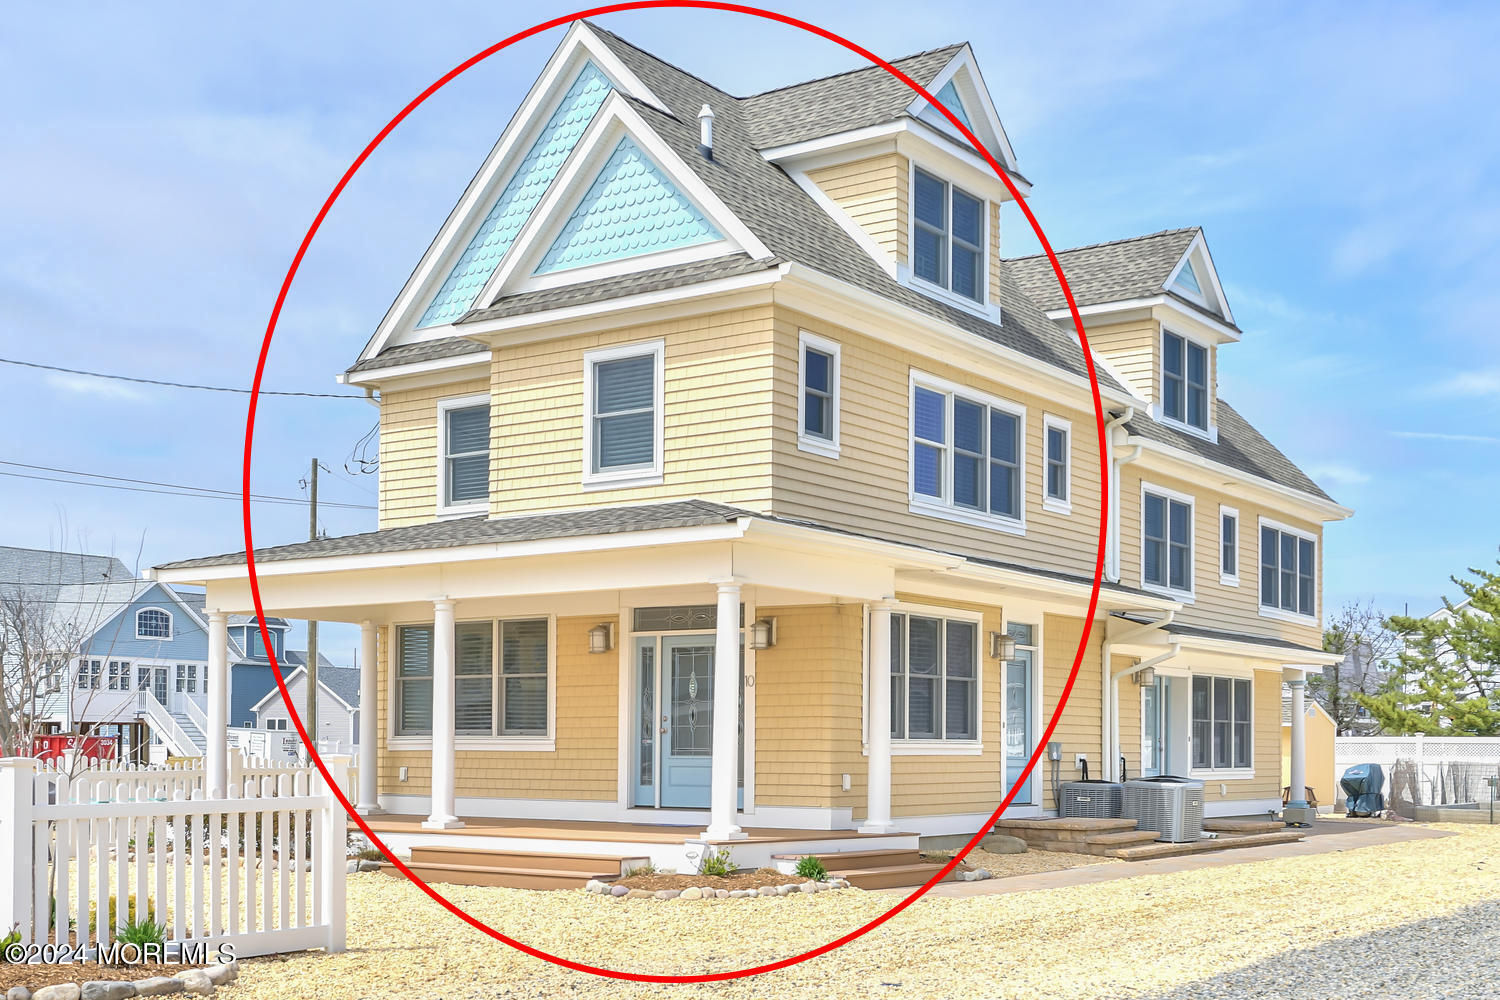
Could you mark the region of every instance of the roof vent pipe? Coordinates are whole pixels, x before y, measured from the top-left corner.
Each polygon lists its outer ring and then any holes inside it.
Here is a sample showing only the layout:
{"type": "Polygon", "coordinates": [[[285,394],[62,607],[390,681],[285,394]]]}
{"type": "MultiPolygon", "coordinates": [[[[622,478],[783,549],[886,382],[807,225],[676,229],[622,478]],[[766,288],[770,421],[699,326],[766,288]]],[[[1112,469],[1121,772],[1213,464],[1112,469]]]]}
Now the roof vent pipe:
{"type": "Polygon", "coordinates": [[[709,105],[705,103],[698,114],[700,125],[700,138],[699,151],[706,159],[713,160],[713,123],[715,116],[713,111],[709,105]]]}

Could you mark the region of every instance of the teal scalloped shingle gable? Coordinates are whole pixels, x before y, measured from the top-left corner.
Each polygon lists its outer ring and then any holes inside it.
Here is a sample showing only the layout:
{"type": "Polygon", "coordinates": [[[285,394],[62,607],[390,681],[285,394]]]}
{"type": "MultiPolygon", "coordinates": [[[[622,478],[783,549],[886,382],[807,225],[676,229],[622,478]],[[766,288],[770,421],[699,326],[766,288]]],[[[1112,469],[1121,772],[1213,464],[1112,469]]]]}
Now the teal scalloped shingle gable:
{"type": "Polygon", "coordinates": [[[489,213],[421,317],[417,327],[421,328],[452,322],[468,311],[605,99],[611,88],[609,79],[590,62],[585,64],[505,187],[489,213]]]}
{"type": "Polygon", "coordinates": [[[543,274],[699,244],[723,238],[705,216],[628,137],[622,139],[540,262],[535,273],[543,274]]]}

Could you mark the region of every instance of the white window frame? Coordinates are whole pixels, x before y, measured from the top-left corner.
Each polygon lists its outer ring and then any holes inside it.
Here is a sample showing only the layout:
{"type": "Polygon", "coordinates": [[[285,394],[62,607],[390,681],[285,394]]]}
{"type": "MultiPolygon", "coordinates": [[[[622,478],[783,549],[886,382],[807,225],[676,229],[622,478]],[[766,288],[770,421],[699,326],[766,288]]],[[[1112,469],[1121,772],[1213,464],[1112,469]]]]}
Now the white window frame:
{"type": "Polygon", "coordinates": [[[1157,337],[1158,372],[1157,377],[1159,388],[1156,400],[1151,404],[1150,415],[1159,422],[1179,431],[1217,442],[1217,432],[1214,417],[1214,354],[1212,345],[1201,338],[1184,332],[1179,328],[1160,325],[1157,337]],[[1169,334],[1184,341],[1183,373],[1184,393],[1182,418],[1168,416],[1165,410],[1166,388],[1165,353],[1165,339],[1169,334]],[[1187,347],[1190,343],[1205,350],[1205,427],[1199,427],[1186,420],[1188,410],[1187,347]]]}
{"type": "Polygon", "coordinates": [[[1242,559],[1241,549],[1243,538],[1241,517],[1237,508],[1221,504],[1219,508],[1219,575],[1221,586],[1240,587],[1240,567],[1242,559]],[[1226,572],[1223,559],[1226,540],[1224,529],[1224,522],[1227,517],[1233,519],[1235,536],[1233,544],[1234,572],[1226,572]]]}
{"type": "Polygon", "coordinates": [[[1256,679],[1253,670],[1240,671],[1219,669],[1211,673],[1194,671],[1188,674],[1188,701],[1187,712],[1188,734],[1188,769],[1190,777],[1218,780],[1236,780],[1251,779],[1255,777],[1256,727],[1256,679]],[[1209,756],[1212,761],[1213,691],[1213,680],[1227,680],[1231,682],[1230,747],[1231,759],[1234,721],[1232,705],[1233,683],[1243,681],[1249,683],[1248,718],[1249,743],[1247,751],[1249,765],[1242,767],[1201,767],[1192,765],[1193,745],[1192,685],[1194,678],[1207,678],[1210,682],[1209,731],[1209,756]]]}
{"type": "Polygon", "coordinates": [[[913,158],[909,160],[908,179],[908,236],[907,261],[911,263],[904,268],[910,286],[944,302],[980,315],[993,318],[990,300],[991,209],[990,200],[950,181],[943,171],[913,158]],[[974,299],[955,292],[950,288],[917,275],[914,265],[918,224],[915,213],[917,174],[919,170],[945,185],[945,249],[944,272],[951,284],[952,191],[956,188],[965,195],[980,201],[983,227],[980,263],[980,298],[974,299]]]}
{"type": "Polygon", "coordinates": [[[1259,617],[1300,624],[1317,626],[1321,620],[1321,539],[1315,534],[1260,515],[1255,538],[1256,598],[1259,617]],[[1314,548],[1313,613],[1309,615],[1285,610],[1279,607],[1268,607],[1262,603],[1262,590],[1263,558],[1261,550],[1262,529],[1269,528],[1312,542],[1314,548]]]}
{"type": "MultiPolygon", "coordinates": [[[[986,661],[984,622],[982,612],[901,602],[891,606],[890,615],[918,616],[973,623],[976,629],[975,724],[976,738],[970,740],[952,739],[916,739],[891,737],[891,756],[981,756],[984,750],[984,680],[986,661]]],[[[869,685],[875,681],[871,675],[869,651],[870,617],[867,607],[865,618],[865,682],[863,752],[868,757],[869,726],[874,723],[869,717],[869,685]]],[[[889,676],[881,680],[889,685],[889,676]]],[[[891,661],[895,662],[893,649],[891,661]]],[[[888,718],[883,724],[889,726],[888,718]]]]}
{"type": "Polygon", "coordinates": [[[799,333],[798,347],[797,446],[799,450],[837,460],[840,454],[841,414],[841,344],[802,329],[799,333]],[[806,433],[806,354],[809,349],[828,355],[830,359],[829,386],[829,418],[831,422],[831,436],[826,438],[806,433]]]}
{"type": "MultiPolygon", "coordinates": [[[[199,693],[198,683],[199,679],[198,663],[175,663],[173,691],[177,693],[195,694],[199,693]]],[[[206,693],[206,670],[203,678],[205,682],[204,689],[206,693]]]]}
{"type": "Polygon", "coordinates": [[[1051,414],[1044,414],[1042,445],[1043,470],[1041,480],[1043,499],[1043,508],[1056,513],[1069,514],[1072,509],[1072,442],[1071,421],[1051,414]],[[1064,436],[1064,449],[1062,460],[1064,496],[1060,499],[1050,494],[1050,468],[1052,463],[1049,448],[1049,433],[1053,430],[1060,430],[1064,436]]]}
{"type": "Polygon", "coordinates": [[[1195,599],[1197,546],[1196,529],[1196,505],[1194,496],[1142,480],[1140,486],[1139,527],[1140,549],[1139,577],[1142,589],[1163,595],[1184,603],[1193,603],[1195,599]],[[1168,508],[1165,529],[1168,533],[1167,562],[1166,566],[1168,586],[1149,582],[1145,576],[1146,550],[1145,523],[1145,500],[1148,493],[1186,504],[1189,512],[1188,537],[1189,552],[1187,561],[1189,580],[1187,589],[1170,587],[1170,508],[1168,508]]]}
{"type": "Polygon", "coordinates": [[[586,351],[583,360],[583,400],[582,483],[585,488],[601,489],[624,488],[659,484],[663,481],[664,399],[664,338],[586,351]],[[653,432],[653,461],[649,467],[645,466],[599,472],[594,472],[594,369],[599,363],[647,355],[654,357],[653,432]]]}
{"type": "MultiPolygon", "coordinates": [[[[447,419],[449,411],[481,406],[492,407],[492,396],[487,392],[440,399],[437,405],[437,452],[438,456],[436,512],[441,517],[463,516],[489,512],[488,486],[490,477],[487,473],[487,494],[483,500],[463,501],[456,503],[447,503],[449,494],[448,435],[447,419]]],[[[493,465],[493,446],[491,445],[488,465],[493,465]]]]}
{"type": "Polygon", "coordinates": [[[135,613],[135,636],[137,640],[154,641],[169,641],[173,639],[175,634],[175,619],[171,612],[157,606],[145,606],[137,609],[135,613]],[[141,615],[148,611],[156,611],[166,616],[167,626],[167,634],[163,636],[144,634],[140,630],[141,620],[141,615]]]}
{"type": "MultiPolygon", "coordinates": [[[[1023,536],[1026,531],[1027,459],[1027,432],[1026,409],[1024,405],[912,369],[909,374],[906,404],[908,419],[905,443],[908,472],[909,512],[1023,536]],[[1003,411],[1017,418],[1017,512],[1014,517],[983,511],[974,511],[954,505],[952,498],[952,476],[954,447],[952,398],[955,394],[969,401],[1003,411]],[[945,409],[944,464],[941,483],[941,498],[931,497],[916,491],[913,452],[915,437],[915,391],[918,387],[949,396],[945,409]]],[[[985,471],[987,504],[988,500],[988,458],[987,454],[985,471]]],[[[988,447],[988,429],[986,425],[986,443],[988,447]]]]}
{"type": "MultiPolygon", "coordinates": [[[[556,726],[557,652],[559,641],[556,615],[551,613],[509,614],[493,618],[458,619],[455,625],[476,621],[492,621],[494,629],[492,647],[492,723],[499,727],[498,681],[500,677],[500,623],[507,621],[529,621],[546,619],[548,632],[547,651],[547,713],[545,734],[495,736],[455,733],[455,747],[460,750],[538,752],[555,752],[556,726]]],[[[433,627],[433,620],[415,620],[397,621],[388,627],[385,648],[391,651],[387,657],[386,744],[395,749],[431,750],[432,738],[430,734],[397,735],[398,708],[397,704],[399,631],[402,627],[433,627]]]]}

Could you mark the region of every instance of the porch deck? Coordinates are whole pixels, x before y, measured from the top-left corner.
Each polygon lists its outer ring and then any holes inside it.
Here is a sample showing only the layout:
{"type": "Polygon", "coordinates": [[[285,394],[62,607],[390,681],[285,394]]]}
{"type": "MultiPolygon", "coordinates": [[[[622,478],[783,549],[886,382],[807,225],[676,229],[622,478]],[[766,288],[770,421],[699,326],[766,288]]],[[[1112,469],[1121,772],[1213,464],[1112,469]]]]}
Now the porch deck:
{"type": "MultiPolygon", "coordinates": [[[[432,831],[421,826],[427,816],[414,814],[379,814],[365,818],[376,834],[454,836],[575,841],[615,840],[623,844],[681,844],[685,839],[732,846],[865,839],[873,841],[899,837],[916,837],[914,833],[865,834],[857,830],[811,830],[753,827],[744,828],[745,838],[724,841],[702,838],[703,823],[685,823],[680,825],[598,821],[547,820],[485,817],[462,817],[463,827],[432,831]]],[[[357,826],[350,820],[350,830],[358,830],[357,826]]]]}

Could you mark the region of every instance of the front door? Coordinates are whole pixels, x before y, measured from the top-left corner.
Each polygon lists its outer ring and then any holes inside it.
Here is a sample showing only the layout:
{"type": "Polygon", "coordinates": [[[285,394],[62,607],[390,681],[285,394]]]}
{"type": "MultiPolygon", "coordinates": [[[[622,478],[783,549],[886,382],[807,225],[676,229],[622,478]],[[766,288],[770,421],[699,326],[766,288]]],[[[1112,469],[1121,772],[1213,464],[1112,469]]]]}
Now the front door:
{"type": "Polygon", "coordinates": [[[1142,686],[1141,764],[1143,776],[1159,776],[1167,771],[1167,724],[1169,704],[1167,677],[1156,677],[1153,682],[1142,686]]]}
{"type": "Polygon", "coordinates": [[[710,803],[714,714],[713,710],[715,637],[711,634],[636,638],[636,715],[635,806],[707,809],[710,803]]]}
{"type": "MultiPolygon", "coordinates": [[[[1015,658],[1004,665],[1006,776],[1007,789],[1019,779],[1034,748],[1033,690],[1035,667],[1035,626],[1011,622],[1007,630],[1017,643],[1015,658]]],[[[1030,776],[1012,801],[1013,805],[1033,804],[1034,775],[1030,776]]]]}

